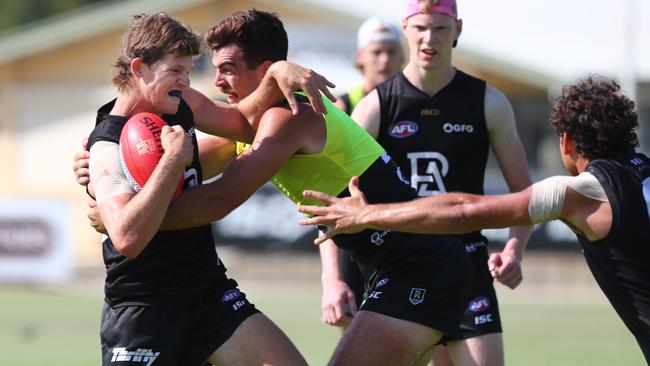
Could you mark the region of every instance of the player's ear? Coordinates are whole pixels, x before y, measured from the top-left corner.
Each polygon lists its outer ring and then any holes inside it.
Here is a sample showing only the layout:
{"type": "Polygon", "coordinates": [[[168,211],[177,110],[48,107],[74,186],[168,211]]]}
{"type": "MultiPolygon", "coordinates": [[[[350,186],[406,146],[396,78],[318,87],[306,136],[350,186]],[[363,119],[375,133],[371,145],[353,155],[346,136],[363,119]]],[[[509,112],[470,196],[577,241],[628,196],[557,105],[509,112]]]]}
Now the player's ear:
{"type": "Polygon", "coordinates": [[[266,72],[274,62],[273,62],[269,60],[265,60],[267,61],[263,61],[260,65],[264,73],[266,73],[266,72]]]}
{"type": "Polygon", "coordinates": [[[143,76],[143,72],[142,69],[145,65],[143,61],[140,57],[136,57],[131,61],[130,66],[131,74],[138,78],[143,76]]]}
{"type": "Polygon", "coordinates": [[[566,133],[562,133],[560,137],[560,146],[563,154],[570,155],[571,153],[575,148],[575,144],[571,137],[566,133]]]}

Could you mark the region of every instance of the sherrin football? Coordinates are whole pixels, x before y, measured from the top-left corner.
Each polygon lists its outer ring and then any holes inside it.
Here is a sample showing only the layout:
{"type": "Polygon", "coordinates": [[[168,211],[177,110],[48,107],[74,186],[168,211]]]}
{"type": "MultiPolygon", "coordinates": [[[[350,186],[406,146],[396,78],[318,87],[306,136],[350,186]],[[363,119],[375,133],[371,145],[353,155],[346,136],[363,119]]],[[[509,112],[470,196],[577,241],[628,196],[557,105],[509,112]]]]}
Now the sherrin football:
{"type": "MultiPolygon", "coordinates": [[[[127,121],[122,130],[120,137],[120,160],[122,168],[132,187],[138,193],[147,181],[158,163],[164,152],[160,138],[162,127],[168,124],[162,118],[154,114],[143,112],[133,116],[127,121]]],[[[184,181],[182,176],[172,197],[173,200],[181,193],[184,181]]]]}

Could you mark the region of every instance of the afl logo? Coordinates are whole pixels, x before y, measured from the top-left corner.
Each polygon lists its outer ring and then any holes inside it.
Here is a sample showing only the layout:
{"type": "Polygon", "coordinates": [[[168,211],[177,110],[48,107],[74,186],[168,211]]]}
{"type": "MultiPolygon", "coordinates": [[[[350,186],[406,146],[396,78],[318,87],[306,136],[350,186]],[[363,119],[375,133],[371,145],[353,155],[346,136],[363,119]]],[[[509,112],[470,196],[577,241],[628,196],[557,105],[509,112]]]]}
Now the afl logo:
{"type": "Polygon", "coordinates": [[[468,310],[472,312],[481,312],[487,310],[490,306],[489,299],[485,297],[480,297],[474,299],[470,301],[468,306],[468,310]]]}
{"type": "Polygon", "coordinates": [[[388,132],[390,136],[397,138],[403,138],[411,136],[417,133],[419,128],[418,124],[412,121],[399,121],[390,126],[388,132]]]}
{"type": "Polygon", "coordinates": [[[240,296],[240,292],[238,290],[234,289],[226,292],[222,297],[222,298],[221,302],[224,303],[231,301],[239,297],[240,296]]]}

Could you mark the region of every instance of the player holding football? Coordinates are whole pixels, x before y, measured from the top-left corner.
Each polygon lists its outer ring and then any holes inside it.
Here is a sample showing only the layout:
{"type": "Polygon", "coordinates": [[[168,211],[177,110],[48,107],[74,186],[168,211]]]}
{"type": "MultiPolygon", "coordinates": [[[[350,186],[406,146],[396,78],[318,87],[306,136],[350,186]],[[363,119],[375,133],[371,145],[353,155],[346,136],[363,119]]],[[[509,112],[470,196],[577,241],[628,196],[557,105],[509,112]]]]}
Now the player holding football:
{"type": "Polygon", "coordinates": [[[463,233],[485,228],[498,228],[516,225],[528,225],[559,219],[565,222],[576,234],[588,264],[597,282],[622,320],[635,337],[646,360],[650,364],[650,231],[646,230],[650,223],[650,159],[643,154],[635,152],[638,142],[635,130],[638,126],[634,103],[621,93],[619,84],[603,78],[592,77],[565,87],[562,95],[555,101],[549,121],[559,136],[561,159],[570,176],[556,176],[538,182],[521,192],[497,196],[485,196],[457,193],[428,197],[400,204],[368,205],[354,178],[350,183],[351,198],[341,199],[315,192],[305,192],[306,196],[318,199],[330,207],[302,206],[299,211],[320,216],[302,221],[304,225],[315,224],[330,226],[329,237],[342,233],[351,233],[368,228],[423,233],[463,233]]]}
{"type": "Polygon", "coordinates": [[[103,365],[140,365],[144,362],[157,365],[202,365],[207,361],[223,365],[303,365],[307,363],[283,332],[248,301],[236,282],[225,275],[226,269],[217,256],[210,227],[207,223],[173,231],[158,231],[179,178],[185,176],[185,189],[201,184],[206,151],[198,151],[194,125],[206,127],[227,137],[250,140],[252,131],[244,116],[255,122],[264,110],[281,98],[276,82],[287,90],[304,89],[317,97],[316,110],[322,110],[323,106],[318,92],[323,80],[320,76],[288,63],[273,63],[260,80],[262,85],[236,106],[213,102],[188,86],[194,58],[201,50],[202,41],[181,23],[163,13],[136,16],[123,37],[113,82],[117,89],[117,98],[98,109],[96,126],[88,139],[90,191],[95,194],[98,214],[109,235],[103,243],[103,256],[106,267],[105,300],[100,331],[103,365]],[[164,126],[160,138],[165,151],[149,180],[138,194],[133,191],[120,166],[118,141],[122,127],[129,117],[141,111],[158,114],[173,127],[164,126]]]}
{"type": "MultiPolygon", "coordinates": [[[[184,191],[170,207],[163,228],[176,229],[199,226],[221,218],[237,207],[270,179],[291,199],[300,202],[303,188],[314,184],[328,192],[345,196],[348,178],[356,174],[374,202],[401,201],[416,198],[415,191],[404,181],[396,167],[376,141],[334,105],[325,100],[328,114],[323,115],[303,107],[295,116],[284,104],[269,109],[255,126],[256,134],[250,146],[238,145],[239,155],[229,163],[219,180],[184,191]]],[[[337,237],[336,244],[353,251],[355,259],[376,271],[369,297],[354,318],[331,359],[333,365],[426,364],[429,350],[460,323],[470,285],[468,256],[456,238],[448,236],[403,235],[399,233],[369,231],[354,235],[337,237]]],[[[281,21],[274,14],[253,10],[235,13],[207,32],[207,41],[213,53],[217,87],[226,95],[230,103],[239,103],[256,88],[273,62],[286,58],[288,40],[281,21]]]]}
{"type": "MultiPolygon", "coordinates": [[[[301,203],[301,190],[313,184],[333,194],[347,195],[345,188],[351,175],[361,175],[360,181],[375,202],[403,201],[415,197],[415,193],[401,177],[396,166],[377,142],[345,114],[325,99],[328,112],[326,116],[303,107],[296,116],[284,105],[278,105],[266,111],[256,126],[256,133],[249,146],[237,145],[239,155],[227,166],[218,180],[186,191],[171,205],[162,227],[177,228],[192,227],[220,219],[240,205],[270,179],[290,199],[301,203]]],[[[426,361],[423,357],[441,338],[460,323],[469,287],[469,262],[466,254],[456,238],[409,235],[398,233],[370,231],[337,238],[337,245],[352,250],[355,259],[375,271],[373,286],[368,299],[354,318],[332,357],[331,365],[417,364],[426,361]]],[[[254,90],[272,63],[286,58],[288,41],[282,22],[273,14],[255,10],[236,12],[208,31],[206,40],[213,53],[212,61],[216,71],[216,85],[231,103],[237,103],[254,90]]]]}

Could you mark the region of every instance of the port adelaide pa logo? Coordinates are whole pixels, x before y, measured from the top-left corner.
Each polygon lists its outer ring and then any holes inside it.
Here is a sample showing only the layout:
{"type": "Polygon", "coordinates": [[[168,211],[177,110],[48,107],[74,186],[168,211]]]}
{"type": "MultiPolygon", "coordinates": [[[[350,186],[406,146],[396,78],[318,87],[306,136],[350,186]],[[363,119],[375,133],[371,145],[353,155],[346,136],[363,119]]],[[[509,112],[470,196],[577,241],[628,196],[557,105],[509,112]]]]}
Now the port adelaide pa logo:
{"type": "Polygon", "coordinates": [[[426,289],[422,288],[412,288],[410,293],[409,300],[413,305],[417,305],[423,302],[426,291],[426,289]]]}
{"type": "Polygon", "coordinates": [[[389,135],[396,138],[405,138],[413,135],[417,133],[419,129],[418,123],[411,121],[404,121],[400,121],[393,124],[389,127],[388,132],[389,135]]]}

